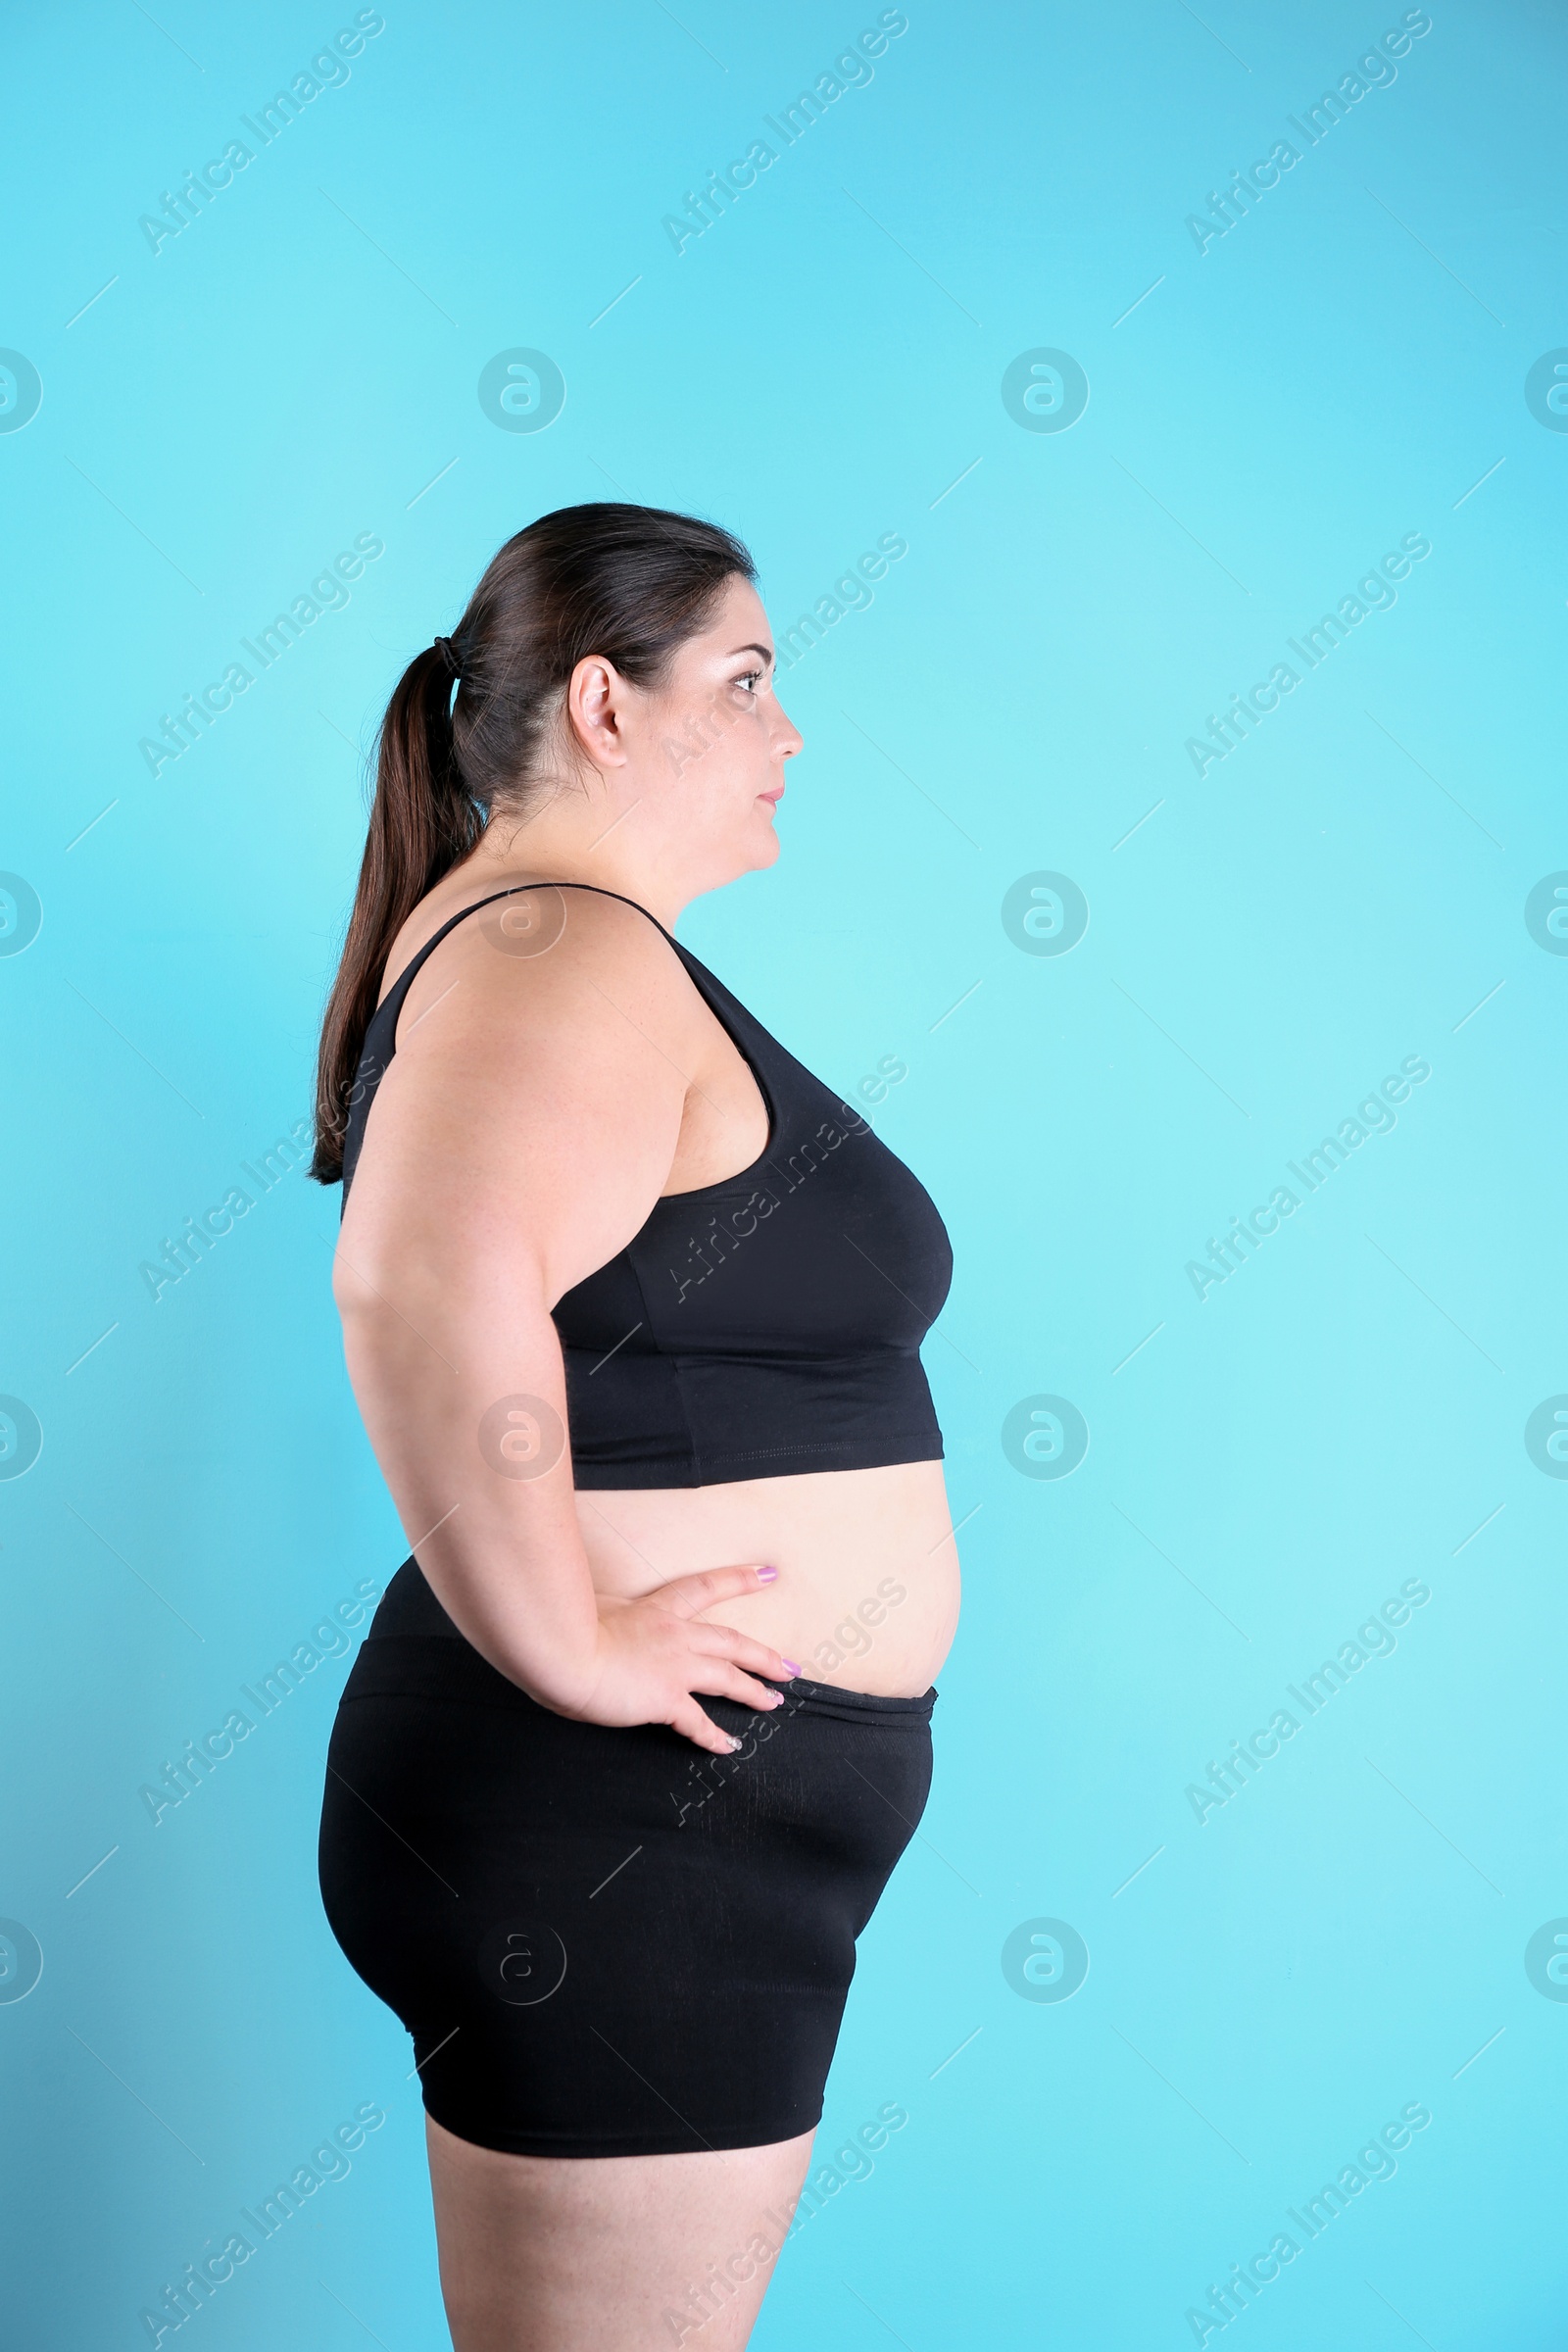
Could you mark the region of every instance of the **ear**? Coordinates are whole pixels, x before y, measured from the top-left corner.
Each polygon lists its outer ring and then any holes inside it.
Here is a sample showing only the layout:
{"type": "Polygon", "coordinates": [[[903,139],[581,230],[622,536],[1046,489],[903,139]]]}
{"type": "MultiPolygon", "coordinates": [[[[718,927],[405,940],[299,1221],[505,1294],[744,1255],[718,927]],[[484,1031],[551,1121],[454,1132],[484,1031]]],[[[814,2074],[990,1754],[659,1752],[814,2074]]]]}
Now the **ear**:
{"type": "Polygon", "coordinates": [[[576,664],[566,688],[565,709],[567,723],[575,740],[595,765],[606,769],[626,764],[625,723],[628,687],[612,664],[601,656],[587,657],[576,664]]]}

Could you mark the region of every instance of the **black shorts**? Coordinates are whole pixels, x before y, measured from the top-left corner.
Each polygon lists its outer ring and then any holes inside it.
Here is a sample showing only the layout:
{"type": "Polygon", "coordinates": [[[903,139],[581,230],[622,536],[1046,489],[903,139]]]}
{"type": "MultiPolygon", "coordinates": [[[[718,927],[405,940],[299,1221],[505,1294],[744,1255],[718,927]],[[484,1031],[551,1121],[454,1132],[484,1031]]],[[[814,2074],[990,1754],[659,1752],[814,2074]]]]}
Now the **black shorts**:
{"type": "Polygon", "coordinates": [[[508,2153],[584,2157],[735,2148],[786,2140],[815,2126],[855,1962],[855,1944],[920,1817],[930,1788],[933,1690],[916,1699],[869,1696],[797,1680],[770,1713],[705,1696],[708,1714],[744,1741],[734,1756],[710,1756],[664,1726],[612,1729],[565,1719],[539,1705],[489,1665],[458,1632],[412,1559],[391,1583],[347,1681],[330,1742],[320,1836],[320,1885],[329,1924],[351,1964],[412,2033],[427,2113],[458,2137],[508,2153]]]}

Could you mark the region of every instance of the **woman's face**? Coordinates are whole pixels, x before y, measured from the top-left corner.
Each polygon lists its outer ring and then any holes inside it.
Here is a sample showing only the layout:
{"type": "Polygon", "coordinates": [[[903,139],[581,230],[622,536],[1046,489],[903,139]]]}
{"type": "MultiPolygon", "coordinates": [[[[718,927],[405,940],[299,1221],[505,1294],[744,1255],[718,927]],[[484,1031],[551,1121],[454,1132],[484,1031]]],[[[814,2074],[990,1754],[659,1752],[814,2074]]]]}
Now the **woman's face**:
{"type": "Polygon", "coordinates": [[[616,676],[606,696],[597,733],[602,755],[612,735],[619,752],[612,789],[646,841],[645,827],[655,830],[700,889],[711,888],[742,873],[772,864],[780,853],[773,815],[784,786],[784,762],[802,749],[802,738],[781,708],[774,691],[774,644],[761,602],[752,586],[736,574],[725,585],[706,626],[677,649],[664,686],[644,695],[616,676]]]}

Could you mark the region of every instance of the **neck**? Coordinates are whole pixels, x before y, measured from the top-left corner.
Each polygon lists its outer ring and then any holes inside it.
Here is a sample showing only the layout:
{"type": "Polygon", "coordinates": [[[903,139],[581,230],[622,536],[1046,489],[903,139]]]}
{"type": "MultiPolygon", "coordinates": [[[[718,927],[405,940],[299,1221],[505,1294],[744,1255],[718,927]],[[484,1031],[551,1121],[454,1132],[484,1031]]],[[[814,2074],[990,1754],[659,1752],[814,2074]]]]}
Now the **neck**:
{"type": "Polygon", "coordinates": [[[587,884],[633,901],[672,931],[681,910],[699,892],[685,876],[670,873],[636,836],[634,806],[618,821],[574,801],[564,808],[559,800],[522,824],[497,814],[460,870],[465,876],[498,885],[509,881],[553,880],[587,884]]]}

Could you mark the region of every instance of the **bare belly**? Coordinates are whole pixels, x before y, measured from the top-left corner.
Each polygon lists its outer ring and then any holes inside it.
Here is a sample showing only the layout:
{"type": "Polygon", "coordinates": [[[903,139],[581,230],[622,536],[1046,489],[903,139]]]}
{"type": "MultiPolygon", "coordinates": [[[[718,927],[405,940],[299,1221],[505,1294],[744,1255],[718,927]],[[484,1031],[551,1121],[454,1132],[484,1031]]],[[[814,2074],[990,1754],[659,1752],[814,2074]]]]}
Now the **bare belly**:
{"type": "Polygon", "coordinates": [[[634,1598],[682,1573],[738,1563],[769,1563],[780,1571],[777,1584],[711,1608],[708,1616],[774,1644],[810,1680],[869,1693],[914,1697],[927,1690],[949,1652],[958,1615],[959,1568],[941,1462],[929,1461],[870,1469],[814,1473],[684,1489],[578,1492],[576,1508],[596,1591],[634,1598]]]}

